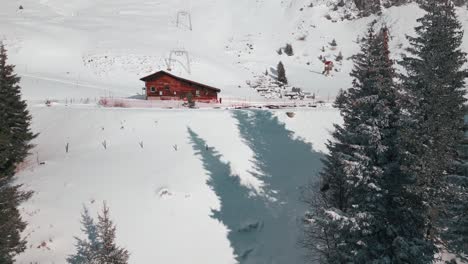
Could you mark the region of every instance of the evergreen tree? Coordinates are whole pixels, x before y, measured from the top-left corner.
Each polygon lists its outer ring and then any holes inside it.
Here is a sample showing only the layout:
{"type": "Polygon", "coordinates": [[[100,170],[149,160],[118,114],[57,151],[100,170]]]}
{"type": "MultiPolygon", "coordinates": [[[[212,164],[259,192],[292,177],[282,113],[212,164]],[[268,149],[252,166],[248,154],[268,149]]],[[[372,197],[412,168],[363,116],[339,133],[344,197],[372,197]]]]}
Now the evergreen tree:
{"type": "Polygon", "coordinates": [[[336,56],[335,60],[338,62],[343,60],[343,56],[341,50],[337,56],[336,56]]]}
{"type": "Polygon", "coordinates": [[[413,211],[406,208],[409,204],[418,202],[409,194],[405,193],[404,184],[404,175],[400,173],[398,144],[399,140],[399,122],[400,108],[398,102],[398,88],[394,82],[395,75],[388,47],[388,30],[384,27],[376,34],[372,23],[365,40],[361,45],[361,52],[354,57],[355,66],[351,74],[354,79],[353,87],[339,95],[336,102],[344,121],[342,126],[335,125],[334,140],[328,143],[329,153],[324,161],[325,166],[321,175],[323,184],[319,201],[320,206],[313,209],[310,221],[312,237],[319,237],[322,261],[326,263],[427,263],[433,256],[433,251],[418,234],[417,229],[420,219],[413,211]]]}
{"type": "Polygon", "coordinates": [[[407,72],[401,76],[404,90],[404,110],[402,116],[402,137],[401,145],[404,151],[402,157],[403,171],[414,183],[411,192],[421,200],[425,206],[420,209],[420,213],[426,216],[426,220],[423,224],[423,232],[430,239],[435,240],[439,214],[443,217],[446,205],[444,201],[450,190],[446,177],[450,170],[457,155],[457,148],[463,138],[463,108],[465,92],[464,88],[467,71],[462,67],[466,61],[466,54],[460,50],[463,34],[461,26],[457,19],[454,8],[450,1],[440,0],[428,0],[423,2],[421,6],[427,13],[418,20],[419,24],[416,28],[416,37],[408,37],[411,45],[407,50],[409,54],[401,63],[407,72]]]}
{"type": "Polygon", "coordinates": [[[288,55],[289,56],[293,56],[294,54],[293,50],[292,45],[288,43],[288,45],[287,43],[284,49],[284,53],[288,55]]]}
{"type": "Polygon", "coordinates": [[[354,2],[357,8],[361,11],[361,15],[364,16],[368,16],[372,14],[376,14],[381,12],[381,0],[354,0],[354,2]]]}
{"type": "Polygon", "coordinates": [[[98,215],[97,231],[100,245],[100,249],[98,253],[97,259],[99,264],[124,264],[128,263],[129,255],[128,251],[126,249],[118,247],[115,242],[115,236],[116,228],[112,222],[109,217],[109,209],[104,202],[102,214],[98,215]]]}
{"type": "Polygon", "coordinates": [[[0,129],[0,133],[7,137],[9,143],[2,146],[2,150],[6,153],[6,158],[0,161],[0,170],[3,174],[12,175],[16,169],[16,165],[24,160],[32,146],[29,142],[36,136],[29,130],[31,118],[27,109],[27,105],[25,101],[21,100],[21,93],[19,84],[20,78],[14,74],[14,65],[7,65],[7,54],[3,44],[0,44],[0,129]]]}
{"type": "Polygon", "coordinates": [[[331,45],[329,46],[336,47],[337,47],[337,43],[335,39],[333,39],[329,44],[331,45]]]}
{"type": "Polygon", "coordinates": [[[21,190],[21,185],[13,185],[13,177],[17,164],[23,161],[27,155],[31,147],[30,142],[34,137],[29,128],[31,118],[26,108],[26,103],[21,98],[19,83],[20,79],[14,73],[14,65],[7,65],[7,54],[3,44],[0,44],[0,239],[0,263],[13,263],[14,256],[25,250],[26,241],[21,238],[21,232],[26,228],[26,223],[22,221],[18,206],[30,197],[32,193],[21,190]]]}
{"type": "Polygon", "coordinates": [[[77,251],[76,254],[72,255],[68,258],[67,257],[67,262],[71,264],[97,264],[97,256],[99,252],[101,245],[98,240],[98,236],[97,227],[89,213],[89,210],[84,206],[82,216],[81,222],[82,226],[81,230],[86,235],[86,239],[75,237],[76,242],[75,246],[77,251]]]}
{"type": "MultiPolygon", "coordinates": [[[[460,146],[458,153],[458,158],[454,162],[454,167],[447,179],[447,186],[443,196],[442,203],[443,207],[442,216],[440,220],[441,225],[444,231],[441,234],[442,239],[446,242],[448,252],[455,254],[460,259],[468,262],[468,136],[467,138],[468,127],[467,118],[465,118],[465,136],[464,140],[460,146]]],[[[465,106],[465,114],[467,114],[468,112],[465,106]]]]}
{"type": "Polygon", "coordinates": [[[289,83],[288,82],[286,75],[285,69],[283,63],[280,61],[277,66],[277,80],[282,83],[285,84],[289,83]]]}
{"type": "Polygon", "coordinates": [[[18,207],[21,203],[29,199],[32,193],[22,191],[20,185],[12,185],[10,178],[0,175],[0,254],[0,263],[9,264],[14,263],[14,256],[26,250],[26,241],[21,238],[21,232],[26,228],[26,223],[22,219],[18,207]]]}
{"type": "Polygon", "coordinates": [[[441,233],[441,237],[444,241],[447,247],[447,251],[455,255],[460,259],[468,262],[468,177],[465,175],[450,175],[448,179],[447,189],[448,191],[443,200],[444,207],[441,215],[440,224],[444,231],[441,233]]]}
{"type": "Polygon", "coordinates": [[[90,215],[88,209],[84,207],[81,220],[82,228],[81,230],[85,233],[86,238],[82,239],[75,237],[76,241],[75,245],[77,252],[67,258],[67,262],[71,264],[124,264],[128,263],[129,255],[128,251],[115,245],[115,237],[116,227],[110,219],[109,216],[109,209],[104,202],[102,213],[98,215],[98,223],[96,224],[90,215]]]}

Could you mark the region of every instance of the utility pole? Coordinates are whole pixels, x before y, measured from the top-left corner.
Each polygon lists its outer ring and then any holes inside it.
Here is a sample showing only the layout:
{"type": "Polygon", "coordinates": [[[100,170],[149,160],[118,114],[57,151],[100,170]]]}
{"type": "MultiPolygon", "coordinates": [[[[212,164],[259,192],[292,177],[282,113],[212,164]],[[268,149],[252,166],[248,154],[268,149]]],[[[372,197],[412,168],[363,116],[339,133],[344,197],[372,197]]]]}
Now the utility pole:
{"type": "Polygon", "coordinates": [[[186,11],[178,11],[177,14],[176,22],[176,26],[180,28],[181,26],[185,26],[189,28],[190,31],[192,31],[192,21],[190,12],[186,11]],[[185,20],[185,23],[183,23],[183,20],[185,20]]]}
{"type": "Polygon", "coordinates": [[[182,66],[187,72],[187,73],[191,74],[191,68],[189,55],[188,51],[187,51],[183,49],[175,49],[170,51],[169,58],[165,60],[167,68],[168,71],[172,71],[173,65],[174,67],[174,62],[177,62],[182,65],[182,66]],[[185,63],[182,62],[173,58],[174,56],[183,57],[185,57],[185,63]]]}

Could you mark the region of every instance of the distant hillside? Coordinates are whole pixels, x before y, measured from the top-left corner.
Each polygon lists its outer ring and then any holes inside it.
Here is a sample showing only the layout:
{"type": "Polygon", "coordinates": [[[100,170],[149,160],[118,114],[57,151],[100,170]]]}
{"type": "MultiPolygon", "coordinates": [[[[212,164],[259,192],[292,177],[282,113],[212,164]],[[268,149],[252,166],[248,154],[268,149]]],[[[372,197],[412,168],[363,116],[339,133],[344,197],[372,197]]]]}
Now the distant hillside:
{"type": "MultiPolygon", "coordinates": [[[[378,18],[390,27],[392,56],[397,59],[407,44],[405,35],[412,34],[416,19],[424,13],[412,0],[221,0],[176,0],[172,1],[118,0],[111,1],[101,0],[21,0],[21,10],[19,2],[0,0],[2,4],[0,11],[0,39],[9,50],[9,57],[22,79],[23,96],[29,100],[98,98],[102,96],[129,97],[141,92],[143,83],[138,79],[155,71],[171,69],[173,74],[220,88],[224,99],[246,100],[281,99],[295,87],[322,100],[332,100],[338,90],[348,88],[352,81],[349,75],[353,65],[351,58],[358,50],[359,40],[369,22],[377,17],[373,13],[382,13],[378,18]],[[269,82],[262,82],[262,78],[275,81],[276,68],[280,61],[284,66],[289,87],[264,96],[255,90],[260,86],[271,86],[269,82]],[[335,65],[331,76],[323,76],[324,60],[333,61],[335,65]],[[288,44],[292,53],[281,52],[288,44]]],[[[463,6],[457,10],[464,25],[468,12],[463,6]]],[[[460,4],[468,0],[455,0],[460,4]]]]}
{"type": "MultiPolygon", "coordinates": [[[[423,0],[351,0],[353,1],[345,0],[338,0],[333,6],[334,9],[343,8],[348,8],[353,7],[359,10],[359,16],[368,16],[372,14],[377,14],[381,12],[381,8],[388,8],[394,6],[398,6],[404,4],[415,2],[417,3],[423,0]]],[[[455,5],[460,6],[465,5],[468,1],[466,0],[451,0],[455,5]]]]}

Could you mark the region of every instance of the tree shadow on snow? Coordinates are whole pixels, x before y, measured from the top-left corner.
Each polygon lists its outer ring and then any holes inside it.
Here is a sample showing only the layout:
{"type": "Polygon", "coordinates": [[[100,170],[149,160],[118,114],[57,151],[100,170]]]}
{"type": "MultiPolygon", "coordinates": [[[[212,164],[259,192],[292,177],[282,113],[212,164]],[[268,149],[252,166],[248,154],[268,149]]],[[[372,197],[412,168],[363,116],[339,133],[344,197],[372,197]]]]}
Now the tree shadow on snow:
{"type": "Polygon", "coordinates": [[[234,111],[233,115],[237,120],[240,133],[244,141],[255,152],[254,161],[257,173],[251,172],[263,181],[265,194],[253,194],[252,190],[241,184],[238,176],[233,176],[229,164],[221,162],[221,155],[214,150],[207,150],[205,141],[189,128],[188,131],[195,151],[201,158],[210,178],[208,182],[221,201],[221,210],[213,210],[212,217],[222,222],[229,230],[228,238],[239,263],[279,264],[288,263],[304,263],[306,253],[298,243],[300,236],[301,220],[306,208],[305,204],[301,201],[301,188],[318,179],[318,173],[322,166],[321,160],[322,154],[312,150],[310,145],[298,139],[293,139],[292,132],[288,131],[270,111],[234,111]]]}

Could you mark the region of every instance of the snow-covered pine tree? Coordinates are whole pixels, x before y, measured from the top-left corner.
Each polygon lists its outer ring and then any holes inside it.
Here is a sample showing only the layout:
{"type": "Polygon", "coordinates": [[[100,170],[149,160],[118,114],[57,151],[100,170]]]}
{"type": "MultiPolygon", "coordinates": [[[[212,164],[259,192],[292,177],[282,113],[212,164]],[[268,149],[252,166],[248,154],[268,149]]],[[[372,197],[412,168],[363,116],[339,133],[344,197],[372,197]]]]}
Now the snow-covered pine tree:
{"type": "Polygon", "coordinates": [[[324,162],[325,166],[321,175],[323,184],[321,189],[320,208],[312,208],[310,223],[313,238],[318,238],[316,242],[325,263],[406,263],[428,263],[433,256],[432,248],[426,249],[425,242],[412,227],[420,218],[407,208],[411,197],[406,194],[403,187],[405,183],[399,167],[399,152],[397,148],[399,140],[399,120],[398,87],[394,82],[395,74],[388,47],[388,29],[384,27],[376,33],[374,32],[375,22],[370,26],[366,39],[361,44],[361,52],[354,56],[355,67],[350,75],[354,78],[353,87],[339,95],[336,102],[344,121],[342,126],[337,126],[333,134],[334,140],[328,143],[329,153],[324,162]]]}
{"type": "Polygon", "coordinates": [[[18,84],[20,79],[14,73],[14,65],[7,65],[7,54],[3,44],[0,43],[0,213],[0,263],[13,263],[14,256],[25,250],[26,241],[22,239],[20,233],[26,228],[26,223],[22,221],[21,216],[18,210],[18,206],[30,197],[32,193],[23,191],[20,185],[13,185],[12,178],[16,169],[17,164],[23,161],[31,147],[30,142],[34,137],[29,128],[31,118],[26,108],[26,103],[21,100],[20,88],[18,84]]]}
{"type": "Polygon", "coordinates": [[[97,227],[92,217],[90,216],[89,211],[85,206],[81,216],[82,232],[86,235],[85,239],[75,237],[76,242],[75,247],[77,252],[73,255],[71,255],[67,258],[67,262],[71,264],[98,264],[97,258],[101,245],[98,240],[98,236],[97,227]]]}
{"type": "Polygon", "coordinates": [[[0,43],[0,127],[1,133],[7,137],[9,144],[4,145],[2,150],[8,154],[5,159],[0,161],[0,171],[8,176],[13,174],[17,164],[23,161],[32,147],[30,143],[35,136],[30,130],[30,125],[31,117],[28,112],[26,102],[21,99],[21,92],[19,84],[20,78],[14,72],[14,65],[7,65],[7,52],[3,44],[0,43]]]}
{"type": "MultiPolygon", "coordinates": [[[[464,261],[468,261],[468,176],[461,174],[459,175],[450,175],[447,180],[447,186],[445,195],[443,197],[443,207],[441,211],[440,226],[443,231],[440,235],[444,241],[446,246],[446,250],[464,261]]],[[[464,167],[468,166],[468,157],[464,155],[463,159],[464,167]]]]}
{"type": "Polygon", "coordinates": [[[361,15],[364,16],[368,16],[372,14],[376,14],[381,12],[381,0],[354,0],[354,2],[357,8],[361,11],[361,15]]]}
{"type": "MultiPolygon", "coordinates": [[[[446,189],[442,198],[442,211],[439,223],[440,223],[443,231],[440,235],[445,242],[447,252],[448,251],[464,261],[468,261],[468,138],[466,134],[468,131],[468,123],[465,117],[465,138],[460,147],[458,153],[458,158],[454,162],[454,166],[447,178],[447,184],[446,189]]],[[[465,114],[468,113],[466,105],[465,107],[465,114]]]]}
{"type": "Polygon", "coordinates": [[[100,249],[98,253],[97,259],[99,264],[128,264],[129,254],[126,249],[118,247],[115,242],[115,236],[116,228],[109,216],[109,209],[104,202],[102,213],[98,215],[98,222],[97,226],[98,240],[100,244],[100,249]]]}
{"type": "Polygon", "coordinates": [[[323,243],[312,250],[321,249],[322,263],[342,263],[351,261],[357,253],[361,261],[367,258],[367,252],[356,252],[358,248],[368,248],[368,241],[360,239],[366,236],[364,231],[370,239],[373,230],[361,229],[365,221],[372,221],[371,227],[375,225],[375,215],[368,211],[368,205],[362,203],[365,196],[377,206],[381,204],[382,174],[378,170],[370,171],[374,168],[373,160],[367,154],[371,137],[374,147],[381,143],[377,138],[380,131],[375,127],[377,119],[373,118],[369,120],[373,124],[363,124],[372,110],[369,106],[378,102],[376,82],[380,66],[373,64],[377,61],[376,54],[372,50],[378,48],[373,24],[369,29],[367,38],[361,45],[361,52],[355,56],[355,68],[351,74],[355,79],[352,88],[345,92],[341,92],[337,98],[335,105],[339,108],[344,121],[343,126],[335,125],[335,130],[332,135],[334,139],[327,144],[329,153],[324,160],[324,168],[321,174],[322,180],[320,208],[312,208],[311,228],[315,240],[323,243]],[[358,189],[363,190],[372,185],[374,189],[358,193],[358,189]],[[317,230],[323,233],[317,234],[317,230]],[[358,194],[363,196],[358,198],[358,194]]]}
{"type": "Polygon", "coordinates": [[[283,63],[280,61],[277,66],[277,80],[282,83],[285,84],[289,83],[288,82],[286,75],[285,69],[283,63]]]}
{"type": "Polygon", "coordinates": [[[408,55],[401,62],[407,72],[401,76],[404,92],[404,109],[402,117],[403,128],[401,132],[402,138],[404,173],[414,181],[414,188],[410,191],[428,206],[420,210],[421,214],[425,214],[427,220],[424,224],[425,232],[428,239],[435,239],[437,221],[442,217],[445,205],[442,201],[449,190],[446,181],[446,177],[457,155],[457,149],[463,137],[464,99],[465,93],[464,89],[467,72],[463,67],[466,62],[466,55],[460,48],[463,36],[463,31],[455,13],[455,9],[451,1],[441,0],[426,0],[420,6],[427,12],[422,18],[418,19],[419,25],[415,28],[416,36],[409,38],[411,46],[407,49],[408,55]]]}
{"type": "Polygon", "coordinates": [[[14,257],[26,249],[26,240],[21,238],[21,232],[26,228],[26,224],[22,219],[18,207],[20,204],[30,198],[32,192],[24,192],[19,185],[12,185],[10,178],[0,175],[0,244],[0,263],[5,264],[9,264],[14,263],[14,257]]]}

